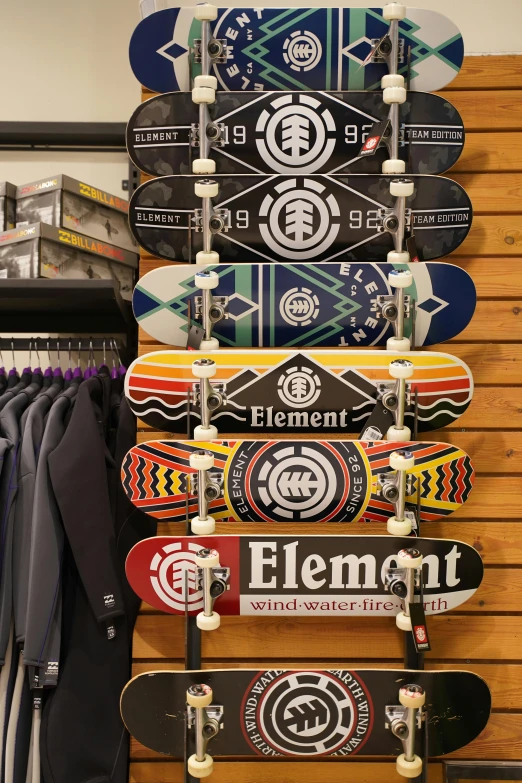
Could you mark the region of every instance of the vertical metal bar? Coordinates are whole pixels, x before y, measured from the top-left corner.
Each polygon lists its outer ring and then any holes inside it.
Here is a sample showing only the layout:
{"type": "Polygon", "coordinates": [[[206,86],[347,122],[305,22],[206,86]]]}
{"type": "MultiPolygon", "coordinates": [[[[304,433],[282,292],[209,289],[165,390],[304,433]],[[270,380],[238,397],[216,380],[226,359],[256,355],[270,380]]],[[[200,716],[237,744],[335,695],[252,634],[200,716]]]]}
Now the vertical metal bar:
{"type": "Polygon", "coordinates": [[[396,323],[396,337],[401,340],[404,336],[404,307],[405,309],[404,300],[405,295],[403,288],[397,288],[397,303],[398,311],[396,323]]]}

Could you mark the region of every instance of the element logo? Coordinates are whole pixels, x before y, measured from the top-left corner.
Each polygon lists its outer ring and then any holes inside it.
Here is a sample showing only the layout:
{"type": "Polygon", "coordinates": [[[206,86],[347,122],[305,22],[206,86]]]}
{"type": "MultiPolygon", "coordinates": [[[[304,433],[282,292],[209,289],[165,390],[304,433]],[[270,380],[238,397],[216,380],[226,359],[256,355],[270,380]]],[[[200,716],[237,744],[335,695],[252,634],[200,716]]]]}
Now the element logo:
{"type": "Polygon", "coordinates": [[[261,113],[256,126],[256,143],[260,154],[267,165],[275,171],[286,174],[299,173],[312,173],[325,166],[334,151],[336,142],[336,126],[331,113],[322,102],[305,94],[301,93],[296,95],[284,95],[273,100],[261,113]]]}
{"type": "Polygon", "coordinates": [[[296,178],[283,180],[275,186],[276,196],[268,193],[263,200],[260,210],[260,231],[264,241],[273,251],[284,258],[298,261],[314,258],[327,250],[335,240],[340,230],[340,210],[333,193],[326,194],[326,185],[311,179],[304,178],[302,187],[298,188],[296,178]]]}
{"type": "Polygon", "coordinates": [[[284,294],[280,302],[280,314],[285,321],[292,326],[306,326],[316,319],[319,313],[319,301],[317,296],[308,288],[292,288],[284,294]]]}
{"type": "Polygon", "coordinates": [[[289,755],[304,756],[329,755],[355,755],[361,748],[370,734],[373,721],[373,710],[364,685],[353,673],[346,671],[285,672],[267,671],[257,675],[245,695],[241,710],[244,736],[258,755],[289,755]]]}
{"type": "Polygon", "coordinates": [[[306,72],[311,70],[316,67],[320,60],[322,55],[322,47],[320,41],[317,36],[308,31],[295,31],[290,37],[286,39],[283,45],[283,55],[285,62],[289,65],[292,70],[299,72],[306,72]]]}
{"type": "Polygon", "coordinates": [[[181,543],[174,543],[165,546],[153,556],[150,566],[150,581],[155,592],[162,602],[174,610],[183,612],[187,601],[190,610],[195,611],[203,608],[203,597],[202,592],[196,590],[195,577],[195,555],[201,548],[201,544],[186,543],[187,550],[182,550],[181,543]],[[188,595],[186,591],[186,579],[188,584],[188,595]]]}
{"type": "Polygon", "coordinates": [[[280,377],[278,381],[278,394],[281,400],[287,405],[293,408],[305,408],[309,407],[315,403],[321,392],[321,383],[317,374],[311,369],[307,367],[291,367],[284,372],[280,377]]]}

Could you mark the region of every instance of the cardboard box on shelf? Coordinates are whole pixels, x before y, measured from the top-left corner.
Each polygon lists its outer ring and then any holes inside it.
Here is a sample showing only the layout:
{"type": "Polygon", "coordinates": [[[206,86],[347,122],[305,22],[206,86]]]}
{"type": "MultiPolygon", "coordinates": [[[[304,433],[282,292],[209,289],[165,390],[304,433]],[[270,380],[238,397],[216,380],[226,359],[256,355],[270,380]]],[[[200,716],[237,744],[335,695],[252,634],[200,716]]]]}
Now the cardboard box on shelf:
{"type": "Polygon", "coordinates": [[[0,182],[0,231],[14,228],[16,224],[16,186],[9,182],[0,182]]]}

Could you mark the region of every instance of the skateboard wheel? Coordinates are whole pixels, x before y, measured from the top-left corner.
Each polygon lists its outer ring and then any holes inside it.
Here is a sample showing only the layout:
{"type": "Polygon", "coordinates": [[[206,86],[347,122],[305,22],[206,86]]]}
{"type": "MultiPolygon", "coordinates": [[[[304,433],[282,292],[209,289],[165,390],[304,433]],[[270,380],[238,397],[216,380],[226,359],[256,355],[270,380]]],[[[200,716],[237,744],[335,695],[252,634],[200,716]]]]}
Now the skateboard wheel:
{"type": "Polygon", "coordinates": [[[199,158],[192,161],[192,173],[196,175],[210,175],[215,174],[216,170],[216,164],[213,159],[199,158]]]}
{"type": "Polygon", "coordinates": [[[200,345],[199,350],[204,351],[211,351],[218,350],[220,346],[218,339],[213,337],[203,339],[200,345]]]}
{"type": "Polygon", "coordinates": [[[411,618],[402,611],[396,615],[396,625],[401,631],[408,632],[412,630],[412,625],[411,618]]]}
{"type": "Polygon", "coordinates": [[[192,363],[192,370],[193,374],[196,378],[203,379],[209,378],[213,377],[216,373],[217,369],[216,364],[213,360],[197,360],[192,363]]]}
{"type": "Polygon", "coordinates": [[[206,753],[203,761],[198,761],[194,753],[187,761],[187,771],[192,777],[200,779],[207,777],[212,774],[213,768],[213,758],[206,753]]]}
{"type": "Polygon", "coordinates": [[[397,379],[407,379],[412,376],[414,371],[414,367],[413,363],[407,360],[403,359],[398,359],[390,362],[389,369],[389,373],[392,378],[397,379]]]}
{"type": "Polygon", "coordinates": [[[399,700],[402,706],[409,708],[420,708],[425,705],[426,695],[424,690],[421,686],[409,684],[400,688],[399,693],[399,700]]]}
{"type": "Polygon", "coordinates": [[[413,195],[414,189],[414,183],[412,180],[404,179],[402,180],[392,180],[390,183],[390,192],[392,196],[397,197],[409,197],[413,195]]]}
{"type": "Polygon", "coordinates": [[[206,3],[200,4],[195,6],[195,19],[199,21],[214,21],[217,17],[218,12],[218,8],[211,4],[206,3]]]}
{"type": "Polygon", "coordinates": [[[204,251],[199,251],[196,255],[196,264],[201,265],[214,265],[220,262],[219,254],[214,251],[210,251],[206,252],[204,251]]]}
{"type": "Polygon", "coordinates": [[[219,186],[217,182],[210,180],[202,180],[195,183],[194,188],[196,196],[203,198],[213,198],[217,196],[219,191],[219,186]]]}
{"type": "Polygon", "coordinates": [[[388,74],[383,76],[381,80],[381,90],[391,87],[405,87],[405,81],[403,76],[398,74],[388,74]]]}
{"type": "Polygon", "coordinates": [[[217,287],[219,283],[219,276],[215,271],[207,271],[197,272],[195,276],[195,283],[200,289],[209,290],[213,289],[217,287]]]}
{"type": "Polygon", "coordinates": [[[396,560],[399,568],[410,568],[414,569],[422,567],[423,558],[419,551],[413,548],[409,549],[404,549],[398,552],[396,560]]]}
{"type": "Polygon", "coordinates": [[[398,338],[394,336],[389,338],[388,337],[386,349],[393,352],[404,353],[411,351],[411,344],[409,338],[398,338]]]}
{"type": "Polygon", "coordinates": [[[196,622],[197,626],[200,630],[209,631],[216,630],[220,625],[220,615],[214,611],[210,616],[206,616],[202,611],[197,615],[196,622]]]}
{"type": "Polygon", "coordinates": [[[194,78],[194,88],[207,88],[216,91],[218,86],[217,77],[210,75],[199,75],[194,78]]]}
{"type": "Polygon", "coordinates": [[[392,425],[388,430],[386,434],[385,440],[392,442],[407,442],[411,440],[411,432],[409,427],[405,426],[401,428],[392,425]]]}
{"type": "Polygon", "coordinates": [[[400,520],[395,517],[390,517],[387,522],[387,530],[390,535],[401,536],[408,536],[411,532],[411,523],[408,519],[400,520]]]}
{"type": "Polygon", "coordinates": [[[186,703],[190,706],[198,708],[204,708],[210,705],[213,699],[213,692],[210,686],[202,684],[197,684],[190,686],[186,693],[186,703]]]}
{"type": "Polygon", "coordinates": [[[415,459],[412,453],[406,450],[402,450],[400,451],[395,451],[390,454],[389,463],[391,469],[397,471],[411,471],[415,464],[415,459]]]}
{"type": "Polygon", "coordinates": [[[196,517],[190,521],[192,533],[196,535],[212,535],[215,531],[215,522],[214,517],[208,516],[206,520],[203,520],[198,517],[196,517]]]}
{"type": "Polygon", "coordinates": [[[201,425],[197,425],[194,430],[194,435],[193,439],[196,441],[203,441],[216,440],[218,437],[218,430],[213,424],[208,427],[204,427],[201,425]]]}
{"type": "Polygon", "coordinates": [[[388,275],[388,282],[391,287],[396,288],[406,288],[412,285],[413,281],[413,277],[412,273],[408,270],[399,270],[393,269],[388,275]]]}
{"type": "Polygon", "coordinates": [[[405,754],[401,754],[397,759],[396,764],[396,768],[399,775],[406,778],[417,778],[422,772],[423,763],[421,758],[415,755],[413,761],[406,761],[405,754]]]}
{"type": "Polygon", "coordinates": [[[387,262],[391,264],[407,264],[411,262],[410,254],[406,251],[397,252],[399,251],[389,251],[387,255],[387,262]]]}
{"type": "Polygon", "coordinates": [[[383,18],[387,21],[399,21],[404,19],[406,15],[406,6],[401,3],[390,3],[385,5],[383,9],[383,18]]]}
{"type": "Polygon", "coordinates": [[[200,550],[194,555],[194,560],[196,567],[203,568],[213,568],[219,566],[219,555],[217,551],[213,549],[204,548],[200,550]]]}
{"type": "Polygon", "coordinates": [[[404,161],[397,159],[391,159],[383,161],[382,166],[382,173],[386,175],[404,174],[406,169],[406,165],[404,161]]]}
{"type": "Polygon", "coordinates": [[[388,87],[383,90],[383,102],[388,105],[393,104],[402,104],[406,102],[407,95],[405,87],[388,87]]]}
{"type": "Polygon", "coordinates": [[[192,89],[192,101],[197,104],[210,104],[215,102],[215,90],[207,87],[196,87],[192,89]]]}
{"type": "Polygon", "coordinates": [[[196,470],[211,470],[214,466],[214,455],[208,452],[202,451],[191,452],[189,459],[190,467],[196,470]]]}

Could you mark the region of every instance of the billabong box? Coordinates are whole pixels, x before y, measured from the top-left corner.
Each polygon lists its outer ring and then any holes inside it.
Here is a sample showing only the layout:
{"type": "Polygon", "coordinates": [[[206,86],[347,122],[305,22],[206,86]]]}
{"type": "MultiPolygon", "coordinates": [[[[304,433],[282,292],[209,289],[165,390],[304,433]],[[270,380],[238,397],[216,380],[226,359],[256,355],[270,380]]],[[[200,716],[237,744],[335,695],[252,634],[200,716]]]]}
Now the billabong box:
{"type": "Polygon", "coordinates": [[[36,223],[25,226],[20,226],[0,233],[0,278],[5,278],[94,279],[112,279],[118,282],[120,293],[124,299],[131,300],[138,264],[138,255],[104,242],[64,229],[55,227],[44,223],[36,223]]]}
{"type": "Polygon", "coordinates": [[[2,182],[0,185],[0,231],[14,228],[16,224],[16,186],[8,182],[2,182]]]}
{"type": "Polygon", "coordinates": [[[137,244],[130,231],[128,224],[128,201],[65,175],[59,175],[29,183],[17,187],[16,225],[20,226],[41,222],[88,236],[132,252],[137,252],[137,244]]]}

